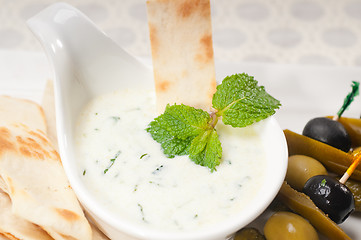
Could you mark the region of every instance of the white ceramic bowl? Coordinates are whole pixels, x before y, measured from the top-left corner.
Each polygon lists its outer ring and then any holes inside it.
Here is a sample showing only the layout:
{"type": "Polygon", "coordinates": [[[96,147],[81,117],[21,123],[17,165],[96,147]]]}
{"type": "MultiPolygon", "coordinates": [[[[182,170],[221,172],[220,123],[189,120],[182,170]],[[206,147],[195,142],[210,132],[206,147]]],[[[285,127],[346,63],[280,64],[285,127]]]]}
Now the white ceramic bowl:
{"type": "Polygon", "coordinates": [[[124,51],[109,38],[95,27],[93,23],[83,14],[68,4],[58,3],[47,8],[27,21],[28,25],[42,44],[54,71],[57,128],[60,153],[65,171],[69,179],[71,185],[83,206],[103,231],[112,239],[185,240],[221,240],[229,238],[235,231],[251,222],[264,211],[276,195],[283,181],[287,167],[287,145],[281,128],[273,117],[263,121],[263,129],[262,138],[267,154],[265,180],[259,187],[259,191],[254,201],[235,217],[219,223],[217,227],[210,227],[205,229],[188,232],[173,234],[165,233],[158,230],[145,229],[116,216],[102,207],[87,190],[82,181],[75,156],[74,132],[75,124],[79,113],[83,106],[93,98],[97,96],[116,89],[141,85],[147,88],[153,87],[153,77],[152,70],[124,51]]]}

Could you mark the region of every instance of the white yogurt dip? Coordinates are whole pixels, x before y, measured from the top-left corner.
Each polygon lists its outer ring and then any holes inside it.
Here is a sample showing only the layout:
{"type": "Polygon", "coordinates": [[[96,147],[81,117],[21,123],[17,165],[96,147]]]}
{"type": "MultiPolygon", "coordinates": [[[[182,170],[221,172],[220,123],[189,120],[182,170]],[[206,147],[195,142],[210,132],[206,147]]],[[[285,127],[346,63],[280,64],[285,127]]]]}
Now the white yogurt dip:
{"type": "Polygon", "coordinates": [[[135,90],[122,90],[94,99],[84,110],[80,115],[76,131],[77,159],[79,163],[79,173],[88,189],[107,210],[124,218],[143,225],[170,231],[185,231],[207,227],[239,213],[253,200],[261,184],[264,180],[263,176],[266,158],[259,131],[253,126],[242,128],[233,128],[218,122],[217,131],[222,145],[223,155],[221,164],[217,167],[217,171],[212,172],[207,168],[195,164],[186,156],[180,156],[173,158],[168,158],[163,154],[160,144],[153,140],[150,134],[145,130],[150,122],[156,117],[154,92],[135,90]]]}

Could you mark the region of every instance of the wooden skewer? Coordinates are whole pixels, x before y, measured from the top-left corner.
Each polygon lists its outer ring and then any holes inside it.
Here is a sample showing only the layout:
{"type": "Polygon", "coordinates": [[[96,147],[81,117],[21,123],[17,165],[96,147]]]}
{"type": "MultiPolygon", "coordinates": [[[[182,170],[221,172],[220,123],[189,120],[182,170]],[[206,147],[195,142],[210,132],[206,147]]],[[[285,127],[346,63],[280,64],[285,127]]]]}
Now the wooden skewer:
{"type": "Polygon", "coordinates": [[[339,181],[340,183],[345,184],[345,183],[352,174],[358,165],[361,160],[361,151],[360,153],[359,151],[354,154],[354,160],[353,162],[347,170],[339,181]]]}

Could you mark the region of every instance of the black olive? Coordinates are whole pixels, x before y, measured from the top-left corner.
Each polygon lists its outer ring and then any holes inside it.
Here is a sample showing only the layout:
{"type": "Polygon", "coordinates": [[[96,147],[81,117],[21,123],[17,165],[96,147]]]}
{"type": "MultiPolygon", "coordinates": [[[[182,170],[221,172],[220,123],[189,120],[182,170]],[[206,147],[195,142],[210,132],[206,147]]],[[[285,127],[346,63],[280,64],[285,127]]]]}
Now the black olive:
{"type": "Polygon", "coordinates": [[[329,118],[319,117],[320,118],[315,118],[309,121],[306,125],[303,130],[303,135],[319,141],[327,144],[346,152],[350,151],[351,145],[351,138],[342,124],[329,118]]]}
{"type": "Polygon", "coordinates": [[[344,222],[347,218],[355,209],[355,204],[353,195],[349,189],[345,185],[341,183],[336,179],[330,176],[326,175],[317,175],[309,179],[304,186],[303,191],[306,195],[308,195],[318,208],[320,208],[331,219],[338,224],[344,222]]]}

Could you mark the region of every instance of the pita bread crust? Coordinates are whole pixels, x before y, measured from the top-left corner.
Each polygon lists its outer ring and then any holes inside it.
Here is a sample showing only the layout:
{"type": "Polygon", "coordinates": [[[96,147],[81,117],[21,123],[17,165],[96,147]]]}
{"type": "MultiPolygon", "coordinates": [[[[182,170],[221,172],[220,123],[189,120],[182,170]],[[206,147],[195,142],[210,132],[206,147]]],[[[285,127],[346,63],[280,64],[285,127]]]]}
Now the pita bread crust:
{"type": "Polygon", "coordinates": [[[210,4],[209,0],[149,0],[147,3],[148,17],[154,74],[157,98],[157,105],[158,111],[162,112],[167,104],[181,103],[206,110],[210,110],[212,97],[216,89],[216,85],[212,38],[212,28],[211,21],[210,4]]]}
{"type": "Polygon", "coordinates": [[[79,203],[69,184],[61,164],[59,156],[46,136],[40,131],[33,130],[23,125],[17,124],[4,127],[0,127],[0,131],[6,134],[0,134],[0,175],[5,182],[12,202],[12,209],[15,214],[41,227],[52,236],[57,239],[91,239],[91,231],[90,226],[84,215],[79,203]]]}
{"type": "Polygon", "coordinates": [[[0,193],[2,191],[8,194],[8,190],[5,182],[0,175],[0,193]]]}
{"type": "Polygon", "coordinates": [[[5,236],[5,235],[0,233],[0,240],[13,240],[9,238],[5,236]]]}
{"type": "Polygon", "coordinates": [[[43,97],[44,112],[39,105],[31,101],[5,96],[0,96],[0,206],[0,239],[9,240],[15,239],[42,240],[58,239],[63,240],[86,239],[109,239],[88,222],[66,178],[57,149],[53,87],[52,82],[48,82],[43,97]],[[7,225],[1,222],[5,215],[7,225]],[[50,123],[46,124],[45,116],[50,123]]]}
{"type": "Polygon", "coordinates": [[[0,191],[0,234],[4,235],[10,239],[16,239],[39,240],[49,240],[53,239],[44,231],[40,227],[25,220],[13,214],[11,207],[11,202],[9,196],[4,192],[0,191]]]}
{"type": "Polygon", "coordinates": [[[2,233],[4,234],[0,234],[0,239],[3,240],[1,239],[8,240],[21,240],[19,239],[14,237],[12,234],[8,233],[2,233]]]}
{"type": "Polygon", "coordinates": [[[47,127],[44,113],[41,107],[36,103],[32,101],[23,99],[15,98],[7,96],[0,96],[0,126],[5,126],[11,124],[25,124],[30,128],[35,130],[39,130],[46,133],[47,127]]]}
{"type": "Polygon", "coordinates": [[[93,238],[91,239],[96,240],[109,240],[109,238],[98,228],[93,224],[91,223],[92,230],[93,236],[93,238]]]}

